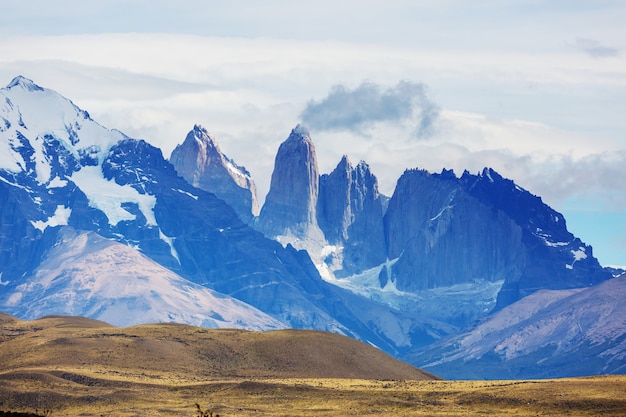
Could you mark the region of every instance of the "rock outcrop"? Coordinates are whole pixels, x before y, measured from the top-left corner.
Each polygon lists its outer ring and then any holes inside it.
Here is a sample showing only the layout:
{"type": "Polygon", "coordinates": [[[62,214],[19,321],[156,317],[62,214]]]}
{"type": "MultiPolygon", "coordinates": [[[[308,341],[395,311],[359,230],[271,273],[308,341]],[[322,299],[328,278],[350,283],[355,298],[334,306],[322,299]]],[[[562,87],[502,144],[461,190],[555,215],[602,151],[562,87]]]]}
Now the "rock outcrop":
{"type": "MultiPolygon", "coordinates": [[[[350,162],[345,155],[335,169],[329,174],[321,175],[317,213],[318,222],[329,244],[341,248],[340,253],[334,252],[328,256],[340,256],[341,264],[334,272],[335,276],[339,277],[361,272],[366,269],[379,265],[385,261],[385,247],[383,217],[383,201],[384,197],[379,194],[377,179],[363,160],[354,168],[350,162]]],[[[329,265],[333,264],[333,259],[326,259],[329,265]]]]}
{"type": "Polygon", "coordinates": [[[255,227],[270,238],[284,237],[287,241],[304,240],[322,241],[324,237],[317,223],[317,205],[319,189],[319,173],[315,148],[308,131],[299,124],[291,132],[289,136],[280,146],[277,153],[269,191],[255,227]]]}
{"type": "Polygon", "coordinates": [[[250,222],[259,212],[256,188],[255,184],[250,174],[244,167],[240,166],[223,154],[216,140],[203,127],[196,125],[188,134],[184,142],[176,147],[171,154],[170,160],[179,174],[192,185],[215,194],[219,198],[228,203],[245,223],[250,222]]]}
{"type": "Polygon", "coordinates": [[[444,171],[440,174],[431,174],[422,170],[407,170],[399,180],[385,216],[385,226],[388,258],[397,260],[391,269],[391,278],[400,290],[415,292],[423,289],[441,287],[476,281],[504,281],[498,296],[497,308],[502,308],[540,289],[565,289],[589,286],[610,278],[610,273],[602,269],[592,254],[592,249],[568,232],[562,215],[552,209],[535,196],[490,169],[486,169],[477,176],[466,172],[458,179],[452,171],[444,171]]]}

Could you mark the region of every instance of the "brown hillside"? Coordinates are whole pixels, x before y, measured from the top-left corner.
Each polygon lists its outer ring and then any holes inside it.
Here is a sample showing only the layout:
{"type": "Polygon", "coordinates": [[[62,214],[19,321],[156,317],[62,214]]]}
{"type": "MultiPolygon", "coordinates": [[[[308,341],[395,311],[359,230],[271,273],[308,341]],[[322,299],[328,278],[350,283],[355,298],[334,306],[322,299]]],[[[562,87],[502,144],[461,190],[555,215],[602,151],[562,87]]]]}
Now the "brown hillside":
{"type": "Polygon", "coordinates": [[[30,413],[41,415],[86,417],[199,416],[196,404],[213,416],[302,417],[384,415],[403,416],[536,416],[624,416],[626,376],[533,381],[442,381],[396,360],[369,346],[345,337],[321,332],[291,330],[263,333],[229,330],[210,330],[180,325],[151,325],[126,328],[116,328],[97,321],[76,317],[48,317],[28,323],[0,313],[0,411],[30,413]]]}
{"type": "Polygon", "coordinates": [[[433,375],[399,361],[370,346],[347,337],[319,331],[287,330],[268,332],[254,332],[238,330],[208,329],[172,324],[157,324],[118,328],[99,321],[77,317],[53,316],[27,322],[3,314],[0,318],[0,373],[22,369],[73,370],[84,368],[105,373],[117,372],[121,374],[136,373],[158,374],[176,379],[201,380],[206,378],[255,377],[278,378],[349,378],[372,379],[435,379],[433,375]]]}

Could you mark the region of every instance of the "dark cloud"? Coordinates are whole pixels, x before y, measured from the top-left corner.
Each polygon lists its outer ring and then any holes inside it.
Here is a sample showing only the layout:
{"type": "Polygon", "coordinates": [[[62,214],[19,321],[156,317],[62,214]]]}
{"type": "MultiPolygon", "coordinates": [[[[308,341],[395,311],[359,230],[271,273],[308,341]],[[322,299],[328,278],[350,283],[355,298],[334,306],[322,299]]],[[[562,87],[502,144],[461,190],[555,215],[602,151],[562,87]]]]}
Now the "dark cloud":
{"type": "Polygon", "coordinates": [[[351,90],[342,85],[333,86],[327,97],[320,101],[310,101],[300,116],[304,124],[314,129],[325,130],[344,130],[361,131],[372,124],[380,122],[401,122],[410,121],[416,117],[416,137],[423,138],[432,135],[440,110],[439,106],[426,95],[426,88],[425,84],[401,81],[394,87],[384,88],[375,83],[365,82],[356,88],[351,90]]]}
{"type": "Polygon", "coordinates": [[[599,41],[592,39],[580,38],[576,40],[576,47],[580,50],[594,58],[603,58],[617,56],[619,52],[617,49],[604,46],[599,41]]]}

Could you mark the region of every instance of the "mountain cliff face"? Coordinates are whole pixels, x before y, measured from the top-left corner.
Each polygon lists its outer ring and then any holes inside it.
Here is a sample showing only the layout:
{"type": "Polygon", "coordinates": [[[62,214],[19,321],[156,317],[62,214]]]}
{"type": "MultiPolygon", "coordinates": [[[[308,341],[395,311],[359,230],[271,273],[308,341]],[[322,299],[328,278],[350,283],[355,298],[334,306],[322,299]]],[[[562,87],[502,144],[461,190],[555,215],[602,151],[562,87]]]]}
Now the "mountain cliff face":
{"type": "Polygon", "coordinates": [[[320,241],[323,237],[317,223],[316,211],[319,189],[319,174],[314,145],[307,130],[299,125],[291,131],[289,136],[280,146],[277,153],[269,191],[255,227],[267,236],[273,238],[284,236],[286,241],[305,240],[320,241]]]}
{"type": "Polygon", "coordinates": [[[169,160],[180,175],[193,186],[211,192],[229,204],[237,213],[244,223],[250,222],[254,216],[258,216],[259,210],[255,184],[250,174],[245,168],[238,165],[222,153],[216,140],[203,127],[196,125],[188,134],[184,142],[174,149],[169,160]]]}
{"type": "Polygon", "coordinates": [[[525,247],[525,261],[519,275],[508,275],[499,294],[497,308],[501,308],[540,289],[565,289],[593,286],[611,278],[611,273],[601,267],[593,254],[593,249],[567,230],[566,222],[562,215],[543,203],[540,197],[534,195],[516,185],[512,180],[504,179],[492,169],[485,169],[481,175],[471,175],[466,172],[459,180],[466,192],[490,206],[492,210],[504,213],[522,229],[522,241],[525,247]]]}
{"type": "Polygon", "coordinates": [[[354,168],[345,155],[335,169],[329,174],[322,175],[320,179],[317,209],[317,219],[327,241],[331,245],[341,249],[329,252],[328,257],[325,261],[332,266],[335,257],[340,257],[339,264],[334,271],[334,275],[338,277],[351,275],[381,264],[385,261],[385,246],[383,220],[383,198],[378,191],[378,181],[363,160],[354,168]]]}
{"type": "MultiPolygon", "coordinates": [[[[316,211],[312,210],[310,202],[315,200],[315,180],[309,175],[294,176],[294,168],[286,169],[285,163],[300,167],[300,172],[311,172],[307,167],[317,167],[314,153],[304,152],[294,145],[299,126],[281,146],[273,176],[274,187],[270,194],[279,195],[282,186],[284,195],[300,196],[300,217],[296,220],[276,209],[271,200],[263,209],[260,224],[281,224],[268,235],[307,250],[324,278],[333,284],[382,303],[390,308],[410,311],[416,316],[428,317],[440,323],[434,327],[464,326],[543,288],[554,289],[578,288],[597,284],[611,277],[611,273],[601,267],[593,256],[592,249],[568,232],[563,217],[527,191],[490,169],[476,175],[466,172],[459,178],[450,170],[435,174],[419,169],[408,169],[399,179],[393,195],[388,201],[378,193],[376,178],[364,161],[355,168],[345,156],[333,171],[320,177],[316,211]],[[319,226],[323,234],[323,243],[313,244],[310,236],[305,233],[288,235],[285,230],[302,230],[319,226]],[[442,300],[446,300],[447,308],[443,308],[442,300]]],[[[307,148],[313,147],[310,136],[306,135],[307,148]]]]}
{"type": "Polygon", "coordinates": [[[508,276],[516,273],[519,263],[524,261],[524,251],[521,242],[521,229],[502,212],[493,211],[481,201],[465,193],[459,185],[456,176],[449,171],[435,176],[423,170],[407,170],[399,180],[385,216],[387,249],[388,258],[398,260],[390,270],[390,278],[399,290],[411,292],[482,280],[493,282],[503,280],[508,276]]]}
{"type": "Polygon", "coordinates": [[[497,307],[501,308],[541,288],[558,289],[576,288],[596,284],[610,278],[610,274],[602,269],[591,253],[591,249],[567,231],[563,217],[534,196],[490,169],[486,169],[478,176],[466,172],[459,179],[450,171],[434,174],[417,170],[407,170],[399,180],[385,217],[386,235],[389,259],[398,259],[391,269],[391,278],[400,290],[410,291],[482,280],[491,282],[502,281],[504,286],[499,293],[497,307]]]}

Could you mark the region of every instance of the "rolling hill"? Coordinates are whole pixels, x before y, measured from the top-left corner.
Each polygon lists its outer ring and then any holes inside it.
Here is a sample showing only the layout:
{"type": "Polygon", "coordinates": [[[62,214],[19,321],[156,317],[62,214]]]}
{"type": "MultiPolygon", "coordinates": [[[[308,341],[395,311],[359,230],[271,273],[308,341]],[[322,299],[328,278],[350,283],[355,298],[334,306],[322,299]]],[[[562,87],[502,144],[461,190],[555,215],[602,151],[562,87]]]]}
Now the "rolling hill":
{"type": "Polygon", "coordinates": [[[24,321],[4,314],[0,318],[0,379],[13,372],[28,370],[38,370],[58,376],[81,378],[81,369],[97,370],[104,374],[156,374],[178,380],[197,381],[205,379],[234,377],[243,378],[261,377],[268,378],[347,378],[370,379],[433,379],[437,377],[395,359],[375,348],[348,337],[326,332],[302,330],[285,330],[266,332],[258,332],[233,329],[206,329],[182,324],[153,324],[119,328],[100,321],[79,317],[53,316],[31,321],[24,321]]]}

